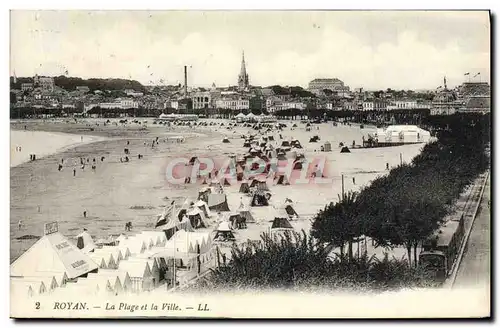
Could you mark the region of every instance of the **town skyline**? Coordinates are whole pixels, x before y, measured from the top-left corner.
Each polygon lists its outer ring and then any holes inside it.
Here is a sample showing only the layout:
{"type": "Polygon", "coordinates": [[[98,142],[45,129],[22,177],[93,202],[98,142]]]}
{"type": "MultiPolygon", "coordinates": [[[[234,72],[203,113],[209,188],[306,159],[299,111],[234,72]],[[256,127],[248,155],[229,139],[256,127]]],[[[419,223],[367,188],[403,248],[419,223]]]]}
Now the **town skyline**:
{"type": "Polygon", "coordinates": [[[170,85],[183,84],[183,66],[188,66],[188,85],[208,88],[214,83],[221,87],[237,85],[242,51],[244,51],[250,85],[260,86],[283,85],[307,87],[308,83],[315,78],[338,78],[353,89],[361,87],[367,90],[392,89],[432,90],[438,87],[445,75],[450,86],[461,84],[466,78],[464,73],[479,74],[482,82],[489,82],[490,68],[489,12],[413,12],[362,12],[363,26],[358,27],[359,11],[355,16],[347,12],[193,12],[135,11],[131,12],[81,11],[11,11],[11,46],[10,73],[19,77],[39,75],[56,76],[65,75],[85,78],[122,78],[136,80],[145,85],[170,85]]]}

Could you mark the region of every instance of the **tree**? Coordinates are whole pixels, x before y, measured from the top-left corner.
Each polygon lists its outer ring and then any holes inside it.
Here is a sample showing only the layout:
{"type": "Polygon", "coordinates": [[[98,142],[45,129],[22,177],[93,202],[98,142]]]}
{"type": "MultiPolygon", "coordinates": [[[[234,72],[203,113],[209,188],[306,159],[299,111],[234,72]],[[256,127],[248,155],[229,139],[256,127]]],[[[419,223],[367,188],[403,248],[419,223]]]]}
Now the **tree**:
{"type": "Polygon", "coordinates": [[[361,228],[357,219],[356,211],[357,207],[356,202],[357,193],[353,192],[349,192],[341,198],[339,195],[339,202],[334,204],[333,202],[327,205],[324,210],[320,210],[317,215],[313,218],[313,223],[311,231],[311,235],[320,241],[340,248],[341,258],[343,258],[345,245],[348,244],[348,254],[350,262],[353,258],[352,249],[352,244],[355,238],[359,237],[362,233],[361,228]]]}

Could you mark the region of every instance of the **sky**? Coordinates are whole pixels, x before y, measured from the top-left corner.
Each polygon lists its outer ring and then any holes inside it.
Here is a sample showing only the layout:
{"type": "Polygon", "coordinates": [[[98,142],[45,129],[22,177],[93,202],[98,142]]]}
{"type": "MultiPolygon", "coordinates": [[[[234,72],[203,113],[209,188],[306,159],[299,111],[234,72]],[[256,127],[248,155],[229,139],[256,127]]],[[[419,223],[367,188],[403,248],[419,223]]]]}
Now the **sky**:
{"type": "Polygon", "coordinates": [[[188,85],[207,87],[214,83],[220,87],[237,84],[243,50],[251,85],[267,86],[276,84],[306,86],[314,78],[339,78],[352,88],[360,87],[370,90],[387,89],[434,89],[442,85],[445,75],[451,88],[469,79],[463,74],[469,72],[471,78],[480,72],[473,80],[489,81],[490,69],[490,32],[489,13],[484,11],[282,11],[22,11],[16,10],[10,14],[10,73],[19,76],[47,75],[51,76],[68,74],[75,77],[130,78],[145,84],[172,84],[183,83],[183,65],[189,66],[188,85]]]}

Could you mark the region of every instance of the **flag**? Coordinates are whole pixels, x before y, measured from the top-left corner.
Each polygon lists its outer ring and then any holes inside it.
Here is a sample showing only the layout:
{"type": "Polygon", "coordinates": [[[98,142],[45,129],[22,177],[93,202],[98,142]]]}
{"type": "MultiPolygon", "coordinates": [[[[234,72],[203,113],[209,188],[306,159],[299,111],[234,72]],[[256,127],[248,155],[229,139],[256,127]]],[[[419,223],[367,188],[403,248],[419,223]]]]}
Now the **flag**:
{"type": "Polygon", "coordinates": [[[173,207],[175,201],[172,201],[171,205],[167,207],[165,207],[163,213],[160,215],[159,216],[157,221],[155,225],[155,229],[156,228],[160,226],[166,225],[168,221],[168,210],[173,207]]]}
{"type": "Polygon", "coordinates": [[[463,75],[469,75],[471,73],[468,72],[463,75]]]}
{"type": "Polygon", "coordinates": [[[473,76],[475,77],[477,76],[480,75],[479,71],[476,75],[473,76]]]}

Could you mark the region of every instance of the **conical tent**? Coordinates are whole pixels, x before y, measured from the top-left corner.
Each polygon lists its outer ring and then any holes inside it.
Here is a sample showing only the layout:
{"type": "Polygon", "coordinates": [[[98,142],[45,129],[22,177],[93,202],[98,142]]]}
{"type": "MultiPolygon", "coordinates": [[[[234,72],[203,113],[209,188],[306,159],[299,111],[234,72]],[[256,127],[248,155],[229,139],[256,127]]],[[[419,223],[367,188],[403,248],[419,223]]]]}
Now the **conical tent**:
{"type": "Polygon", "coordinates": [[[290,223],[286,217],[275,217],[272,224],[271,229],[272,230],[278,229],[283,230],[293,230],[293,227],[290,223]]]}
{"type": "Polygon", "coordinates": [[[274,180],[277,186],[278,185],[290,185],[290,183],[286,175],[282,174],[278,175],[277,174],[274,180]]]}
{"type": "Polygon", "coordinates": [[[57,232],[42,237],[13,263],[11,265],[11,275],[23,275],[28,272],[43,271],[65,272],[68,278],[71,279],[84,275],[98,269],[97,264],[93,262],[89,256],[85,254],[75,246],[65,237],[61,234],[57,232]]]}
{"type": "Polygon", "coordinates": [[[229,207],[227,202],[227,198],[225,194],[210,194],[208,198],[208,205],[210,210],[213,211],[229,211],[229,207]]]}
{"type": "Polygon", "coordinates": [[[284,209],[288,215],[290,217],[296,216],[294,217],[298,218],[299,216],[298,214],[290,203],[286,203],[288,204],[285,204],[284,209]]]}
{"type": "Polygon", "coordinates": [[[252,199],[250,205],[253,206],[268,206],[269,204],[268,198],[266,194],[264,192],[260,192],[258,191],[253,194],[252,199]]]}
{"type": "Polygon", "coordinates": [[[92,251],[96,248],[96,246],[90,234],[85,230],[77,236],[77,248],[81,250],[82,252],[87,253],[91,252],[92,251]]]}
{"type": "Polygon", "coordinates": [[[214,236],[214,240],[221,241],[234,241],[235,237],[229,225],[229,221],[222,221],[219,225],[214,236]]]}
{"type": "Polygon", "coordinates": [[[192,227],[195,229],[201,228],[205,228],[207,226],[205,221],[205,217],[202,211],[198,208],[194,208],[186,213],[187,216],[190,222],[192,227]]]}
{"type": "Polygon", "coordinates": [[[246,182],[242,182],[240,186],[239,191],[241,193],[248,193],[250,192],[250,188],[248,184],[248,182],[244,181],[246,182]]]}
{"type": "Polygon", "coordinates": [[[246,222],[251,223],[255,223],[255,219],[251,213],[249,209],[244,209],[240,211],[240,216],[245,219],[246,222]]]}

